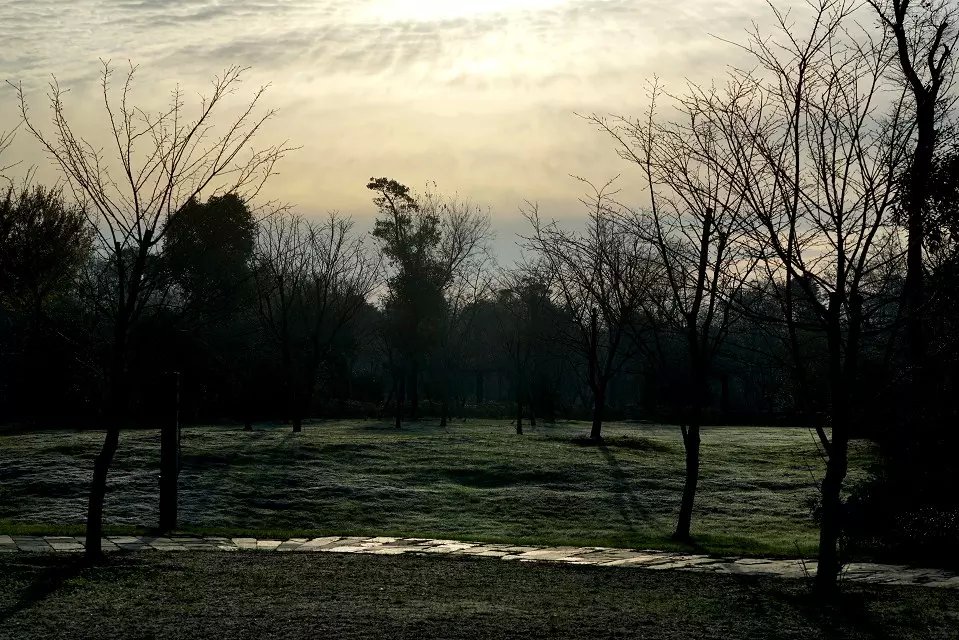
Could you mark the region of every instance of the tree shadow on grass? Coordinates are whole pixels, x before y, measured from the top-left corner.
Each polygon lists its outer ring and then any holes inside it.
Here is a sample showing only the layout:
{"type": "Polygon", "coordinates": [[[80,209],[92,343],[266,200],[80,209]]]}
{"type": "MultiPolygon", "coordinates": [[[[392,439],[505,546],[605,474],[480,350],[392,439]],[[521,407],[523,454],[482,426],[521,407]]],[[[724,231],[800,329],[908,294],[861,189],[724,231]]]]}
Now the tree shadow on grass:
{"type": "Polygon", "coordinates": [[[644,507],[636,495],[630,483],[629,478],[608,446],[602,445],[597,446],[611,469],[611,476],[616,489],[615,498],[617,506],[624,523],[630,534],[636,534],[636,527],[634,521],[634,514],[638,514],[642,519],[648,522],[650,515],[649,510],[644,507]]]}
{"type": "Polygon", "coordinates": [[[69,557],[65,563],[63,557],[41,557],[24,560],[24,564],[37,566],[32,583],[27,587],[16,602],[0,609],[0,625],[18,613],[41,603],[61,588],[64,583],[78,576],[90,564],[81,557],[69,557]]]}
{"type": "Polygon", "coordinates": [[[775,589],[768,595],[783,605],[792,608],[811,625],[817,628],[824,638],[848,638],[851,631],[876,640],[893,640],[900,636],[889,631],[881,620],[868,610],[865,593],[843,590],[826,600],[812,592],[812,582],[807,580],[807,587],[802,594],[791,594],[775,589]]]}
{"type": "MultiPolygon", "coordinates": [[[[858,590],[842,591],[826,600],[814,594],[812,580],[798,580],[754,576],[734,575],[729,577],[737,587],[738,596],[723,601],[727,617],[751,620],[763,637],[782,637],[785,631],[799,637],[807,637],[810,632],[819,638],[840,640],[853,637],[875,640],[891,640],[901,637],[902,628],[891,628],[874,612],[869,611],[867,604],[871,597],[883,597],[858,590]]],[[[899,624],[903,620],[897,616],[899,624]]]]}
{"type": "Polygon", "coordinates": [[[603,449],[613,448],[653,453],[670,453],[674,451],[674,445],[647,437],[626,435],[620,436],[607,436],[600,440],[596,440],[588,435],[582,435],[571,438],[564,436],[555,436],[551,435],[544,437],[544,440],[564,443],[582,447],[595,447],[603,449]]]}

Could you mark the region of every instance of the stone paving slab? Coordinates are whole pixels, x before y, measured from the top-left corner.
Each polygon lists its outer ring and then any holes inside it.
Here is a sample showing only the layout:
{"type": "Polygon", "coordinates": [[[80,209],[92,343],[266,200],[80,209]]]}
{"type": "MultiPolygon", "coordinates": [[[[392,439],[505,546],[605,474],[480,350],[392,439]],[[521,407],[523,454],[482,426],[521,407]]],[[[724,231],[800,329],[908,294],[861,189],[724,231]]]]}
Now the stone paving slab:
{"type": "MultiPolygon", "coordinates": [[[[791,579],[809,577],[816,572],[816,561],[803,559],[723,558],[649,550],[622,549],[605,547],[552,547],[472,542],[419,538],[331,536],[282,540],[270,539],[185,536],[166,537],[144,536],[111,536],[102,540],[103,550],[110,552],[234,552],[238,551],[351,553],[379,555],[417,554],[422,555],[454,555],[495,558],[510,561],[537,563],[563,563],[627,569],[698,571],[741,575],[770,576],[791,579]]],[[[863,583],[925,586],[935,588],[959,589],[959,575],[945,570],[870,563],[851,563],[845,567],[843,579],[863,583]]],[[[85,547],[83,537],[61,536],[15,536],[0,534],[0,553],[81,553],[85,547]]]]}

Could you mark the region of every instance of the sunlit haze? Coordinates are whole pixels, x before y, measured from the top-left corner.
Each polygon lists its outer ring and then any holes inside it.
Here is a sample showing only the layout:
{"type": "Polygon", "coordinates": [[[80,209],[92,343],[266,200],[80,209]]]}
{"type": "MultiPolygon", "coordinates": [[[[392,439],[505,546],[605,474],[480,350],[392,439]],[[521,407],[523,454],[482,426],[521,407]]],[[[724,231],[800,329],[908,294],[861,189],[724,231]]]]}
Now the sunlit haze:
{"type": "MultiPolygon", "coordinates": [[[[265,196],[293,203],[300,212],[314,216],[335,208],[367,224],[374,212],[364,185],[369,176],[389,175],[418,188],[428,182],[492,208],[498,251],[507,259],[515,255],[514,233],[522,228],[519,208],[526,200],[539,202],[545,214],[565,218],[578,215],[581,189],[569,173],[601,182],[620,173],[625,196],[641,198],[634,172],[617,158],[608,141],[591,129],[576,113],[642,113],[646,80],[657,73],[668,87],[681,87],[687,78],[707,82],[736,60],[736,49],[719,38],[742,39],[748,21],[769,15],[761,0],[709,2],[698,0],[653,3],[636,0],[487,0],[483,2],[380,0],[303,2],[186,0],[57,1],[7,1],[0,9],[6,45],[0,55],[1,79],[23,82],[35,116],[45,114],[44,87],[53,74],[70,92],[66,106],[78,133],[101,140],[106,122],[97,102],[99,58],[109,59],[122,70],[128,59],[141,66],[134,94],[138,105],[161,107],[177,82],[193,97],[213,75],[234,64],[251,67],[237,100],[269,82],[265,104],[280,111],[261,136],[261,144],[285,140],[301,148],[284,159],[265,196]]],[[[21,132],[11,153],[39,167],[39,177],[52,179],[56,174],[32,140],[21,132]]],[[[0,122],[16,123],[15,93],[6,86],[0,94],[0,122]]]]}

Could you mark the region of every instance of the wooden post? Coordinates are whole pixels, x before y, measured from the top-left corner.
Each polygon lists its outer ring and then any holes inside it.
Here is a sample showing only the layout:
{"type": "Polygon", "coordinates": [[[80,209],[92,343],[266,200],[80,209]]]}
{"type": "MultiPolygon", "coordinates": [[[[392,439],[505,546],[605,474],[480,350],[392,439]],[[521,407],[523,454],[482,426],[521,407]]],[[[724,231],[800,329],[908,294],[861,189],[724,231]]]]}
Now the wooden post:
{"type": "Polygon", "coordinates": [[[168,397],[171,403],[170,409],[164,418],[161,427],[161,450],[160,463],[161,467],[160,484],[160,514],[159,521],[160,529],[164,531],[171,531],[176,528],[177,520],[177,482],[180,464],[179,390],[179,372],[172,372],[164,376],[164,390],[162,403],[168,397]]]}

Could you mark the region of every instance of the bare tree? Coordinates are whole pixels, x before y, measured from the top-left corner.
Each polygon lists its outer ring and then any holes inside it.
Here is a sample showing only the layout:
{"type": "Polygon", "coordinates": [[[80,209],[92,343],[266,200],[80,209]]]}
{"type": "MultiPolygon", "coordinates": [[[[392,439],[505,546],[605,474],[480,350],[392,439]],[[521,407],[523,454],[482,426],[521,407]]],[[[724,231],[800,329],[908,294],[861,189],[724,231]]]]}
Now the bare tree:
{"type": "Polygon", "coordinates": [[[0,179],[6,179],[5,172],[17,164],[17,162],[6,164],[2,164],[2,157],[12,144],[15,135],[16,129],[9,131],[0,131],[0,179]]]}
{"type": "Polygon", "coordinates": [[[301,431],[303,417],[311,406],[318,372],[338,335],[366,303],[378,282],[378,266],[367,250],[361,238],[352,232],[353,222],[332,212],[323,223],[313,223],[295,215],[282,214],[266,218],[258,237],[254,271],[256,283],[258,315],[270,338],[280,352],[286,398],[287,416],[292,422],[294,434],[301,431]]]}
{"type": "Polygon", "coordinates": [[[526,264],[502,273],[497,288],[496,302],[498,339],[505,349],[514,381],[514,389],[516,404],[516,433],[522,436],[524,415],[528,414],[531,427],[535,427],[535,411],[532,384],[536,376],[544,340],[548,340],[552,333],[546,324],[549,320],[552,301],[552,293],[549,278],[544,274],[547,270],[538,264],[526,264]],[[524,414],[524,404],[528,410],[524,414]]]}
{"type": "MultiPolygon", "coordinates": [[[[943,116],[955,101],[955,96],[950,95],[956,72],[955,48],[959,40],[959,8],[953,0],[936,0],[918,3],[907,0],[868,0],[891,37],[889,42],[910,95],[915,139],[908,168],[908,185],[903,204],[907,230],[906,277],[903,291],[905,304],[907,343],[911,365],[915,371],[922,367],[927,347],[923,329],[922,311],[925,301],[923,241],[926,236],[925,223],[934,158],[941,142],[939,128],[943,116]]],[[[922,376],[913,376],[914,390],[921,392],[922,376]]]]}
{"type": "Polygon", "coordinates": [[[465,342],[475,319],[478,303],[486,297],[490,289],[492,259],[489,248],[492,235],[489,212],[467,200],[454,196],[445,198],[429,190],[422,199],[420,206],[427,211],[433,211],[440,221],[441,237],[438,256],[441,267],[445,308],[439,323],[437,346],[437,358],[440,364],[441,426],[446,426],[449,416],[449,383],[465,352],[465,342]]]}
{"type": "Polygon", "coordinates": [[[707,123],[733,153],[729,163],[721,165],[751,218],[756,247],[774,275],[801,290],[828,347],[829,425],[815,425],[827,467],[821,487],[821,513],[817,588],[827,593],[836,587],[841,566],[838,544],[842,525],[841,489],[848,470],[848,448],[865,318],[870,316],[879,276],[899,257],[893,216],[899,174],[903,168],[911,129],[903,117],[903,101],[881,101],[890,60],[883,53],[887,42],[870,31],[853,26],[854,5],[840,0],[821,0],[813,5],[811,25],[801,37],[787,15],[774,9],[778,39],[755,31],[745,48],[758,65],[754,72],[734,71],[722,93],[694,89],[698,119],[707,123]]]}
{"type": "Polygon", "coordinates": [[[447,290],[445,296],[446,304],[440,327],[437,353],[440,395],[440,426],[446,426],[451,415],[450,401],[451,397],[450,382],[461,368],[466,354],[468,341],[472,338],[476,318],[481,304],[487,297],[491,288],[490,282],[491,278],[487,257],[485,252],[482,257],[470,262],[462,268],[447,290]]]}
{"type": "Polygon", "coordinates": [[[75,132],[66,113],[66,91],[53,79],[47,95],[52,121],[52,132],[47,132],[31,116],[22,85],[16,85],[23,122],[63,173],[77,200],[84,203],[98,256],[112,271],[112,291],[106,307],[112,332],[110,363],[108,367],[110,417],[102,449],[96,458],[87,517],[86,554],[92,558],[101,554],[102,513],[108,472],[118,446],[120,427],[127,408],[131,383],[127,374],[130,332],[147,311],[164,303],[164,283],[151,268],[170,220],[176,217],[184,205],[202,194],[236,193],[248,202],[255,197],[288,147],[284,144],[253,150],[253,139],[275,112],[257,113],[265,88],[259,88],[239,114],[218,127],[215,121],[225,102],[239,87],[245,69],[233,66],[213,79],[209,95],[201,98],[198,111],[190,116],[182,89],[173,90],[168,107],[155,113],[134,105],[131,96],[137,68],[131,64],[116,96],[112,84],[113,71],[109,63],[104,61],[100,81],[104,109],[108,120],[111,149],[100,148],[75,132]]]}
{"type": "Polygon", "coordinates": [[[612,137],[622,158],[639,165],[650,193],[650,210],[631,212],[624,223],[639,240],[655,248],[662,271],[665,296],[650,298],[656,307],[655,317],[660,327],[681,337],[686,345],[690,387],[690,407],[681,426],[686,457],[686,477],[675,537],[681,540],[689,540],[693,506],[699,477],[701,432],[704,410],[708,404],[708,383],[715,357],[728,335],[736,313],[732,303],[750,277],[755,262],[743,240],[747,231],[742,194],[723,168],[734,162],[735,150],[729,147],[708,120],[699,118],[701,96],[694,94],[678,103],[680,118],[671,122],[656,122],[656,102],[661,94],[658,84],[652,85],[651,105],[644,122],[621,117],[606,119],[595,115],[587,119],[612,137]]]}
{"type": "Polygon", "coordinates": [[[624,227],[622,209],[615,201],[611,181],[598,188],[583,180],[592,191],[582,202],[590,209],[586,229],[580,233],[565,230],[556,223],[543,221],[535,204],[523,212],[532,227],[532,235],[524,237],[525,247],[541,259],[551,272],[555,298],[574,320],[575,332],[568,337],[571,346],[585,361],[585,379],[592,396],[592,423],[590,437],[596,441],[602,440],[602,428],[608,387],[611,380],[642,346],[634,331],[656,276],[654,248],[624,227]]]}
{"type": "Polygon", "coordinates": [[[286,418],[292,421],[294,432],[300,429],[299,377],[294,370],[294,352],[298,338],[298,314],[303,309],[310,268],[309,225],[303,218],[294,215],[278,214],[266,218],[261,222],[254,254],[254,274],[258,316],[268,335],[280,352],[286,408],[286,418]]]}

